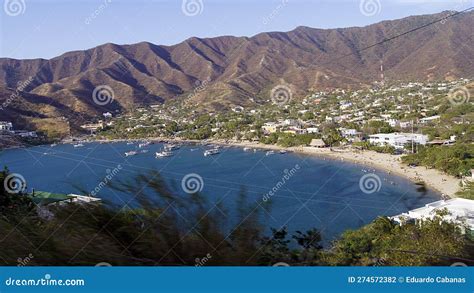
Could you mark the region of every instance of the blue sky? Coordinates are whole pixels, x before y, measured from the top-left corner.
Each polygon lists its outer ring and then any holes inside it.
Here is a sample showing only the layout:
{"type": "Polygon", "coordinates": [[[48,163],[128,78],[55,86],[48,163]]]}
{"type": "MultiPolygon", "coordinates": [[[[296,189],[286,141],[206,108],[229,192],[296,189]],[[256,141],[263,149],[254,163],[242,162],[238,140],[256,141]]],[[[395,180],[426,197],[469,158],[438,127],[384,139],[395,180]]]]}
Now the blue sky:
{"type": "Polygon", "coordinates": [[[405,16],[440,12],[446,10],[462,10],[474,5],[474,0],[252,0],[80,0],[3,0],[3,8],[0,12],[0,57],[22,58],[51,58],[68,51],[87,49],[109,42],[120,44],[129,44],[143,41],[168,45],[178,43],[192,36],[205,37],[225,35],[250,36],[267,31],[289,31],[301,25],[319,28],[330,28],[368,25],[383,20],[400,18],[405,16]]]}

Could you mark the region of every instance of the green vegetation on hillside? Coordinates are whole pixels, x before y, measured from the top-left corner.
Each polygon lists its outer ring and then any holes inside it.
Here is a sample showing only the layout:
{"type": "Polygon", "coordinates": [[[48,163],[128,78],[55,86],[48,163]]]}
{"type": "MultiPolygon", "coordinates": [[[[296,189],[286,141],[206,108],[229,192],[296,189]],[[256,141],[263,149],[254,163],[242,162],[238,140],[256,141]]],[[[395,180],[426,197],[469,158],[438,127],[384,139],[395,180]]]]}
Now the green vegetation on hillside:
{"type": "Polygon", "coordinates": [[[434,168],[442,171],[450,175],[458,177],[469,175],[471,169],[474,169],[474,145],[470,144],[458,144],[451,146],[440,146],[424,147],[420,146],[417,153],[407,155],[402,158],[403,162],[410,165],[425,166],[429,168],[434,168]]]}

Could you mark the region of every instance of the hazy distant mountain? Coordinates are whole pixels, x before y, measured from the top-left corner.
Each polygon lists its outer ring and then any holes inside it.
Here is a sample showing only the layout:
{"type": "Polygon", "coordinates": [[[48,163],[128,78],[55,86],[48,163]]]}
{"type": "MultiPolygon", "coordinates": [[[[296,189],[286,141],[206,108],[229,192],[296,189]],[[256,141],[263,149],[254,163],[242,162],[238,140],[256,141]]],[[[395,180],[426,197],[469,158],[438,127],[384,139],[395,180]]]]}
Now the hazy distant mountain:
{"type": "MultiPolygon", "coordinates": [[[[262,33],[252,37],[238,37],[226,36],[204,39],[192,38],[173,46],[165,46],[143,43],[128,45],[105,44],[89,50],[69,52],[52,59],[17,60],[6,58],[0,58],[0,106],[8,99],[7,118],[30,122],[35,119],[57,119],[61,115],[86,120],[105,111],[129,109],[138,105],[158,103],[170,99],[182,98],[202,107],[217,108],[229,105],[249,105],[253,103],[250,98],[257,102],[268,100],[271,87],[283,83],[293,90],[295,96],[302,95],[312,88],[321,89],[338,87],[355,88],[371,84],[380,78],[380,63],[382,59],[387,80],[435,80],[474,76],[474,12],[463,14],[362,52],[357,50],[447,15],[449,11],[439,14],[408,17],[400,20],[386,21],[364,27],[357,27],[338,29],[317,29],[306,27],[299,27],[292,31],[262,33]],[[92,95],[94,88],[100,85],[110,86],[115,94],[114,102],[102,106],[93,102],[92,95]],[[19,98],[10,99],[18,84],[30,80],[24,90],[29,93],[19,98]]],[[[1,112],[2,120],[5,113],[1,112]]]]}

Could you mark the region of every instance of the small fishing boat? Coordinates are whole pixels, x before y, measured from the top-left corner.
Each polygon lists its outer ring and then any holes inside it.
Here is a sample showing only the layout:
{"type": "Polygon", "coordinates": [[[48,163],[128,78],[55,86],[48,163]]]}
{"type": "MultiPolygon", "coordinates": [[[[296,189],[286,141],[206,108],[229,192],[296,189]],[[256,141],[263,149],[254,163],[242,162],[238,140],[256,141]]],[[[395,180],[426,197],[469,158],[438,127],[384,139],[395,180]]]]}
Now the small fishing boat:
{"type": "Polygon", "coordinates": [[[244,147],[243,150],[245,151],[249,151],[252,149],[248,147],[244,147]]]}
{"type": "Polygon", "coordinates": [[[55,143],[54,143],[50,145],[50,147],[54,147],[58,145],[55,143]]]}
{"type": "Polygon", "coordinates": [[[130,141],[125,144],[129,145],[133,145],[135,143],[131,141],[130,141]]]}
{"type": "Polygon", "coordinates": [[[84,147],[84,144],[80,143],[76,144],[74,144],[73,147],[75,148],[84,147]]]}
{"type": "Polygon", "coordinates": [[[215,155],[220,153],[219,149],[215,148],[214,148],[212,149],[211,149],[204,151],[204,156],[208,156],[215,155]]]}
{"type": "Polygon", "coordinates": [[[130,152],[126,152],[125,155],[127,157],[136,155],[138,153],[135,151],[128,151],[130,152]]]}
{"type": "Polygon", "coordinates": [[[168,144],[164,146],[164,150],[167,151],[171,151],[179,149],[179,146],[177,145],[172,144],[168,144]]]}
{"type": "Polygon", "coordinates": [[[173,155],[173,153],[169,151],[162,151],[160,152],[156,152],[155,154],[157,158],[165,157],[169,157],[173,155]]]}
{"type": "Polygon", "coordinates": [[[143,148],[148,146],[152,143],[148,141],[145,142],[141,143],[137,146],[140,148],[143,148]]]}
{"type": "Polygon", "coordinates": [[[276,152],[272,151],[267,151],[266,154],[266,156],[272,155],[276,152]]]}
{"type": "Polygon", "coordinates": [[[281,154],[285,154],[288,152],[285,150],[280,150],[279,153],[281,154]]]}

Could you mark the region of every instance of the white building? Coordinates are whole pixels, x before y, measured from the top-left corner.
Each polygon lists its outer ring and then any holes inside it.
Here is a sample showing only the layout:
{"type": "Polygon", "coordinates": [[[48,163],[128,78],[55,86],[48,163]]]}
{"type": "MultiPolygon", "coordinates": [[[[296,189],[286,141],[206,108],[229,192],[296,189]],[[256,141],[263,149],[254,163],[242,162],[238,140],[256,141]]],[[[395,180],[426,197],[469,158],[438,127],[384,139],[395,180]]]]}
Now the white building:
{"type": "Polygon", "coordinates": [[[441,115],[437,115],[433,116],[420,119],[420,121],[423,125],[424,124],[432,122],[436,122],[439,121],[441,117],[439,116],[441,115]]]}
{"type": "Polygon", "coordinates": [[[106,118],[112,118],[113,115],[109,112],[105,112],[107,113],[103,113],[103,116],[106,118]]]}
{"type": "Polygon", "coordinates": [[[396,119],[390,118],[391,119],[387,119],[387,123],[392,127],[395,127],[399,125],[400,123],[400,121],[396,119]]]}
{"type": "Polygon", "coordinates": [[[413,133],[390,133],[386,134],[381,132],[380,134],[370,135],[369,138],[369,142],[376,145],[383,146],[389,145],[399,149],[402,149],[406,144],[414,142],[414,143],[424,145],[428,142],[428,136],[426,135],[413,133]]]}
{"type": "Polygon", "coordinates": [[[435,216],[438,211],[447,210],[449,214],[444,218],[448,221],[465,225],[468,231],[464,231],[474,237],[474,200],[459,198],[455,198],[447,200],[441,200],[428,204],[422,207],[390,218],[399,223],[402,224],[406,221],[412,220],[431,219],[435,216]]]}
{"type": "Polygon", "coordinates": [[[4,131],[11,132],[13,128],[13,126],[11,122],[1,121],[0,122],[0,131],[4,131]]]}

